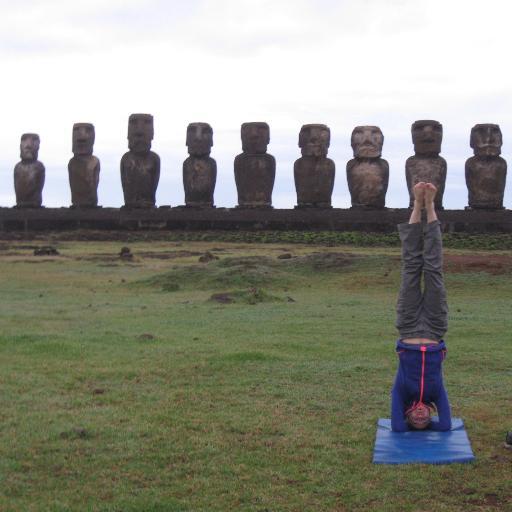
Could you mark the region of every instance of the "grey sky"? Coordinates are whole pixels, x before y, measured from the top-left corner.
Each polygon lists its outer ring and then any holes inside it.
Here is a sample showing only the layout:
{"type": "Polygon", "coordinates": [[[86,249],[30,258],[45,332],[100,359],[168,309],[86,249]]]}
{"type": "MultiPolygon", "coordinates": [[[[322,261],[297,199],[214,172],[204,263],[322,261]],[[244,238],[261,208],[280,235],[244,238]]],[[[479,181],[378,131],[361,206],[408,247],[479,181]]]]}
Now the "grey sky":
{"type": "MultiPolygon", "coordinates": [[[[129,113],[148,112],[155,116],[154,150],[162,157],[162,174],[157,196],[158,204],[183,204],[181,165],[186,156],[185,131],[189,121],[207,121],[215,129],[212,156],[217,160],[219,172],[215,200],[220,207],[237,204],[232,165],[234,156],[241,151],[239,128],[243,121],[267,121],[272,129],[269,150],[278,160],[274,200],[275,207],[294,206],[293,161],[301,155],[296,143],[301,124],[316,122],[329,124],[332,135],[330,157],[336,162],[337,174],[333,199],[334,206],[347,207],[350,202],[345,175],[345,164],[352,156],[349,137],[354,125],[379,124],[385,135],[383,155],[390,163],[390,183],[387,206],[406,206],[404,160],[413,153],[409,127],[415,119],[438,119],[444,126],[443,156],[449,162],[445,206],[460,209],[468,203],[464,177],[464,161],[470,156],[469,135],[472,125],[482,122],[500,123],[504,137],[503,157],[510,161],[509,137],[512,133],[511,71],[504,54],[511,46],[509,24],[512,7],[508,0],[429,0],[213,0],[177,1],[148,0],[24,1],[15,4],[0,0],[0,63],[2,67],[4,131],[0,140],[1,206],[10,206],[15,203],[11,172],[19,156],[19,137],[24,132],[35,131],[41,135],[40,157],[48,171],[43,197],[46,206],[67,206],[70,202],[66,163],[71,156],[71,129],[73,122],[86,121],[96,124],[95,153],[102,162],[99,190],[100,204],[117,207],[123,203],[118,161],[127,149],[126,132],[129,113]]],[[[512,206],[510,178],[504,204],[512,206]]]]}

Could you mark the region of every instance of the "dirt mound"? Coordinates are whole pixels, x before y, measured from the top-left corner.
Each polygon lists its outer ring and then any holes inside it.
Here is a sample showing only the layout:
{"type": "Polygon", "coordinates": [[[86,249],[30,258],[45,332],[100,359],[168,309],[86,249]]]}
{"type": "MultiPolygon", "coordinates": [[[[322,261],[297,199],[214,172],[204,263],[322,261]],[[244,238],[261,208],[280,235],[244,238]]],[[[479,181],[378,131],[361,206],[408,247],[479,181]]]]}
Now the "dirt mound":
{"type": "Polygon", "coordinates": [[[180,266],[175,266],[172,270],[145,280],[147,284],[159,286],[162,290],[172,292],[184,289],[214,290],[212,291],[270,288],[285,288],[296,284],[309,277],[312,270],[317,274],[323,272],[339,272],[352,263],[356,257],[350,254],[330,252],[316,252],[305,256],[295,257],[288,259],[278,259],[274,257],[259,256],[228,257],[217,260],[212,260],[208,264],[180,266]]]}
{"type": "Polygon", "coordinates": [[[494,275],[506,274],[512,272],[512,256],[508,255],[472,254],[474,255],[444,255],[444,264],[446,271],[456,273],[462,273],[485,272],[494,275]]]}
{"type": "Polygon", "coordinates": [[[218,260],[219,258],[220,257],[216,256],[207,250],[204,254],[199,257],[198,261],[202,263],[207,263],[214,260],[218,260]]]}

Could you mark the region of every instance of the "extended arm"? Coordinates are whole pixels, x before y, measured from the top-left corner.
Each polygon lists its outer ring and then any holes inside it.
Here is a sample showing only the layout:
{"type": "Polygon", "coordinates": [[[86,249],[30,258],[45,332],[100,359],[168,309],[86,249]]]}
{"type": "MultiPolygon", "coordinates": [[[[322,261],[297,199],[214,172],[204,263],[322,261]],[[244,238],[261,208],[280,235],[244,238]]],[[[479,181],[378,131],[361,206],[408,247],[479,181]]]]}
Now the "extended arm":
{"type": "Polygon", "coordinates": [[[391,410],[391,420],[392,430],[396,432],[404,432],[409,430],[409,427],[405,419],[405,403],[402,388],[398,380],[398,374],[392,389],[391,410]]]}

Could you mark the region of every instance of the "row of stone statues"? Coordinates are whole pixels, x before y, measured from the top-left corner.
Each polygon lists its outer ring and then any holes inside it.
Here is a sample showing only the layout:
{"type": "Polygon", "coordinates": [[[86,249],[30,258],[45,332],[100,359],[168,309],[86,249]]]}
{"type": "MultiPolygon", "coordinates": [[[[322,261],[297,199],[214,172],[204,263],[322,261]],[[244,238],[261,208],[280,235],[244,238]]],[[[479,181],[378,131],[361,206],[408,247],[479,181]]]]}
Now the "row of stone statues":
{"type": "MultiPolygon", "coordinates": [[[[507,169],[506,161],[501,156],[502,136],[499,126],[494,124],[477,124],[472,128],[470,142],[475,155],[466,161],[465,172],[468,191],[468,207],[479,209],[502,209],[507,169]]],[[[271,208],[276,166],[275,158],[266,151],[271,137],[268,123],[250,122],[241,125],[242,152],[234,159],[234,171],[238,197],[238,208],[271,208]]],[[[150,150],[154,134],[153,117],[148,114],[131,114],[128,125],[128,152],[123,155],[120,166],[126,208],[149,208],[155,206],[155,197],[160,175],[160,158],[150,150]]],[[[352,133],[351,140],[354,156],[347,164],[347,179],[353,207],[384,209],[389,177],[389,165],[381,156],[384,139],[382,131],[377,126],[357,126],[352,133]]],[[[330,141],[330,129],[324,124],[309,124],[302,126],[298,137],[302,155],[293,165],[298,207],[330,208],[335,176],[335,163],[327,157],[330,141]]],[[[185,194],[185,205],[191,207],[213,207],[217,173],[216,162],[210,155],[213,144],[213,131],[208,123],[191,123],[187,128],[186,143],[190,156],[183,162],[183,179],[185,194]]],[[[412,124],[412,137],[415,154],[406,161],[406,179],[412,205],[412,188],[418,181],[427,181],[437,185],[436,207],[441,210],[447,171],[446,161],[440,156],[443,130],[440,122],[423,119],[412,124]]],[[[89,123],[78,123],[73,126],[72,148],[74,155],[68,166],[73,207],[96,207],[100,168],[100,162],[93,154],[95,135],[94,126],[89,123]]],[[[26,133],[21,138],[21,160],[13,170],[17,207],[41,207],[45,168],[38,160],[39,135],[26,133]]]]}

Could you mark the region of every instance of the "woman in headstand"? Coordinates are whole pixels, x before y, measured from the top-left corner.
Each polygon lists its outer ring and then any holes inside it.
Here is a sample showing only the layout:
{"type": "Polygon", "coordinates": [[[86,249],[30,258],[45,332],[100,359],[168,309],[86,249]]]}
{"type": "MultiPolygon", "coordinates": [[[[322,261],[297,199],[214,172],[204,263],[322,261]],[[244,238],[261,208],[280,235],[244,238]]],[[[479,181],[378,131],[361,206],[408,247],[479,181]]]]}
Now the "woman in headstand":
{"type": "Polygon", "coordinates": [[[434,201],[437,190],[433,184],[421,182],[414,186],[414,206],[408,223],[400,224],[398,228],[402,246],[402,279],[397,308],[397,319],[396,323],[400,336],[396,350],[399,357],[399,366],[392,391],[391,413],[392,431],[402,432],[412,429],[420,430],[427,428],[439,431],[446,431],[451,429],[451,414],[447,394],[443,383],[442,366],[446,351],[445,343],[442,339],[447,329],[447,315],[448,311],[442,271],[442,240],[440,226],[435,210],[434,201]],[[421,220],[422,207],[426,209],[427,224],[424,230],[421,220]],[[434,405],[440,420],[433,421],[430,414],[434,411],[434,405]],[[423,293],[421,287],[422,273],[424,282],[423,293]]]}

